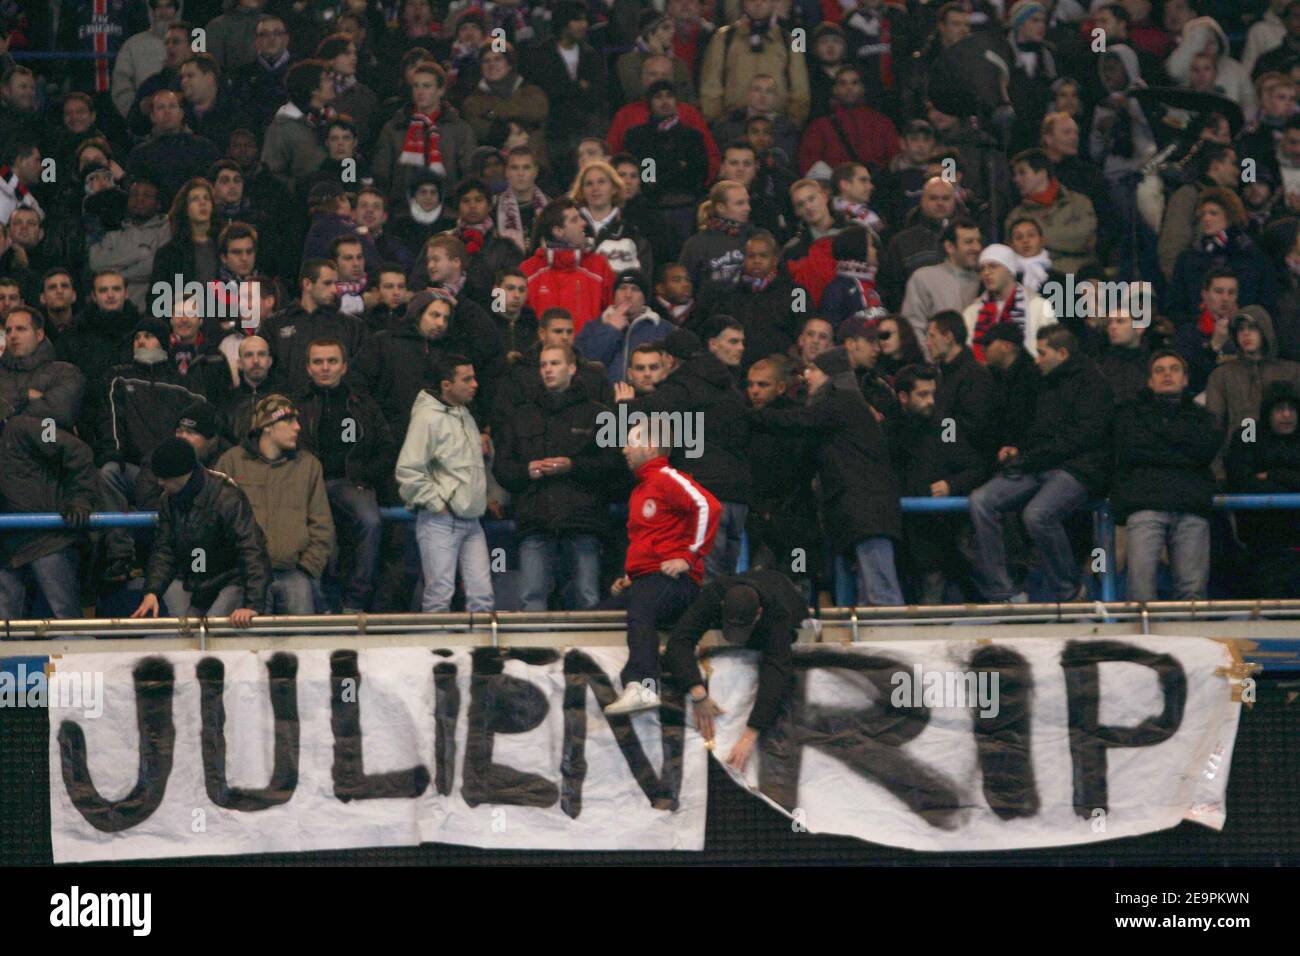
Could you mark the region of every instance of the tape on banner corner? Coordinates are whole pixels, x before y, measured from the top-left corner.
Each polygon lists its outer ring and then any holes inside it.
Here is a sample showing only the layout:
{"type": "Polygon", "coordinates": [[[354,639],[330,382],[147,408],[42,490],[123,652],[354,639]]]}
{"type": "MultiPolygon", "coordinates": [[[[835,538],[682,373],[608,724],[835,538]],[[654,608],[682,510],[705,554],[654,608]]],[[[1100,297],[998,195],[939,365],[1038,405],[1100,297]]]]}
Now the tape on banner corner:
{"type": "Polygon", "coordinates": [[[1241,639],[1221,638],[1211,638],[1226,646],[1233,660],[1232,666],[1219,666],[1215,671],[1216,676],[1228,677],[1230,683],[1233,702],[1244,703],[1248,710],[1253,710],[1253,701],[1243,701],[1244,680],[1263,670],[1263,665],[1245,661],[1239,646],[1241,639]]]}

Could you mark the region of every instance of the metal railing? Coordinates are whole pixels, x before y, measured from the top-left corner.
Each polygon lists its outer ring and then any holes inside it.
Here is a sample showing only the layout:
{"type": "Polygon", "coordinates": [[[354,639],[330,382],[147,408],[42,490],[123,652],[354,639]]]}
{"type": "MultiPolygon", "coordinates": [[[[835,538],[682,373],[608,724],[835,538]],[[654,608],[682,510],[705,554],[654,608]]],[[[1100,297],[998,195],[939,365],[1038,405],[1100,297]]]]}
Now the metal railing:
{"type": "MultiPolygon", "coordinates": [[[[1119,602],[1118,581],[1113,559],[1115,552],[1115,522],[1108,502],[1103,500],[1088,505],[1093,517],[1095,547],[1101,548],[1107,559],[1098,575],[1098,600],[1109,607],[1119,602]]],[[[1300,510],[1300,494],[1277,494],[1273,495],[1216,495],[1213,501],[1214,508],[1221,511],[1300,510]]],[[[969,497],[904,497],[899,500],[901,509],[905,514],[948,514],[969,512],[969,497]]],[[[67,525],[58,513],[34,513],[30,514],[0,514],[0,532],[62,529],[67,525]]],[[[157,512],[102,512],[91,515],[88,527],[92,529],[150,527],[157,523],[157,512]]],[[[836,605],[848,608],[856,603],[855,577],[846,561],[837,558],[834,584],[836,605]]],[[[379,510],[384,521],[412,522],[415,515],[401,507],[386,507],[379,510]]],[[[488,519],[484,523],[488,532],[508,534],[514,532],[514,522],[488,519]]],[[[748,569],[748,539],[743,542],[738,571],[748,569]]]]}

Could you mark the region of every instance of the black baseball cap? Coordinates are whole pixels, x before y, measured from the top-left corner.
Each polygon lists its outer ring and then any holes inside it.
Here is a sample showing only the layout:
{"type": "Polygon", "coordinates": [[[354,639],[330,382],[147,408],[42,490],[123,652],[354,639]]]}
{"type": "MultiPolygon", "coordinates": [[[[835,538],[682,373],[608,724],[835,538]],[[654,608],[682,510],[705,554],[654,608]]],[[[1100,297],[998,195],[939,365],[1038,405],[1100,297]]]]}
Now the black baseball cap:
{"type": "Polygon", "coordinates": [[[726,641],[735,644],[742,644],[748,641],[758,620],[761,608],[758,592],[749,584],[737,584],[727,590],[722,603],[722,630],[726,641]]]}

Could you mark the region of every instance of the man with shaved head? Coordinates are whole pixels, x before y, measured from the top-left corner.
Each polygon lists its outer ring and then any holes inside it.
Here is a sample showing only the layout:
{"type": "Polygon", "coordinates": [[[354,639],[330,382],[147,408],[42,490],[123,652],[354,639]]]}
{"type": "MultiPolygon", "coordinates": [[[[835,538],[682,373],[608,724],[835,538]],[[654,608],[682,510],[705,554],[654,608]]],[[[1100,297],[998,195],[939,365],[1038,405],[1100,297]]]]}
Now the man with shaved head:
{"type": "Polygon", "coordinates": [[[923,185],[919,204],[908,217],[904,224],[904,228],[893,236],[888,245],[878,274],[877,287],[888,309],[896,311],[900,308],[907,280],[916,269],[939,263],[944,257],[940,239],[944,230],[957,209],[958,203],[955,183],[936,175],[923,185]]]}
{"type": "Polygon", "coordinates": [[[225,396],[220,406],[220,416],[223,433],[232,444],[239,444],[247,435],[254,406],[265,396],[277,391],[279,379],[267,340],[258,335],[248,335],[241,340],[238,347],[238,360],[239,386],[225,396]]]}

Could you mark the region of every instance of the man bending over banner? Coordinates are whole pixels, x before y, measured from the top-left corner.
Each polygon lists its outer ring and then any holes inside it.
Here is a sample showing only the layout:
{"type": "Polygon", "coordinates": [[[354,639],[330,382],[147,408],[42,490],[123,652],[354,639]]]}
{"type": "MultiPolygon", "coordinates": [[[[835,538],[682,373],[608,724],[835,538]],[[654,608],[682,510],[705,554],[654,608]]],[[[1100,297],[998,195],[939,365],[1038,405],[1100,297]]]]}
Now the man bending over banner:
{"type": "Polygon", "coordinates": [[[626,607],[629,657],[621,676],[624,687],[621,697],[604,709],[607,715],[623,715],[656,708],[660,705],[657,683],[659,672],[659,629],[672,626],[697,596],[704,569],[703,560],[713,545],[722,509],[717,499],[689,476],[669,466],[665,449],[670,443],[653,428],[642,425],[629,429],[623,455],[638,482],[629,499],[628,538],[624,576],[613,584],[613,596],[605,607],[626,607]]]}
{"type": "Polygon", "coordinates": [[[746,727],[727,757],[727,765],[742,773],[761,734],[772,726],[793,685],[792,646],[797,637],[800,624],[809,612],[803,596],[785,574],[774,570],[755,570],[735,576],[717,578],[706,586],[675,626],[667,646],[666,657],[671,679],[691,696],[697,729],[709,744],[714,740],[714,717],[723,712],[711,698],[696,659],[696,646],[708,629],[721,628],[724,638],[731,644],[760,651],[758,686],[746,727]]]}

